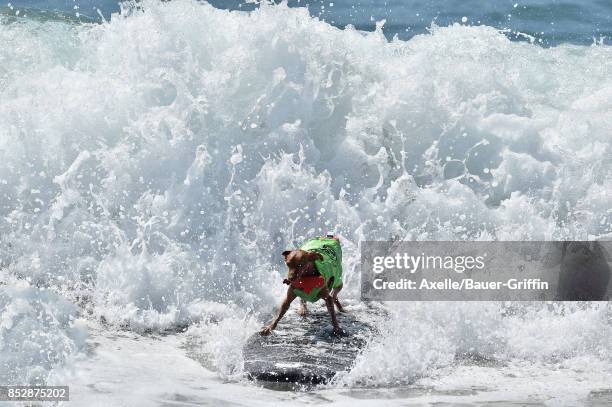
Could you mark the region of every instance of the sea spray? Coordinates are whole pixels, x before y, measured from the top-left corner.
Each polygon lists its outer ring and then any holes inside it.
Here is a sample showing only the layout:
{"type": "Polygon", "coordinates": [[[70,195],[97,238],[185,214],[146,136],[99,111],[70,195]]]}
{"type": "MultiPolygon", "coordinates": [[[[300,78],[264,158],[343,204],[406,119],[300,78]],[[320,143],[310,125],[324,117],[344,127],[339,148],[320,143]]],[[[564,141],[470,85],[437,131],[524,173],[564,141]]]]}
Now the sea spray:
{"type": "MultiPolygon", "coordinates": [[[[430,33],[405,41],[387,41],[380,31],[365,34],[352,28],[338,29],[309,16],[306,10],[264,5],[253,13],[222,11],[202,2],[143,2],[100,26],[25,19],[1,25],[0,74],[0,252],[3,279],[11,275],[75,300],[77,291],[95,318],[140,332],[165,330],[205,321],[208,307],[236,308],[263,321],[282,295],[282,251],[332,229],[343,239],[346,281],[342,296],[350,302],[359,299],[359,242],[392,238],[425,240],[605,238],[611,236],[611,131],[612,48],[602,45],[590,47],[567,45],[546,49],[533,44],[512,42],[495,28],[461,26],[433,27],[430,33]]],[[[505,317],[501,304],[402,305],[413,318],[386,329],[358,361],[347,383],[377,382],[366,367],[376,348],[391,346],[401,358],[382,363],[411,378],[447,364],[462,348],[488,354],[528,355],[513,333],[522,318],[505,317]],[[455,318],[480,314],[483,308],[493,315],[478,329],[455,318]],[[408,337],[411,348],[401,348],[397,338],[408,337]]],[[[585,358],[599,359],[606,336],[592,335],[577,340],[585,358]]],[[[542,304],[541,321],[573,321],[572,312],[557,316],[542,304]]],[[[587,314],[604,331],[611,326],[595,305],[587,314]]],[[[378,385],[396,381],[395,372],[381,376],[378,385]]]]}
{"type": "Polygon", "coordinates": [[[42,385],[53,381],[52,375],[54,369],[62,366],[85,348],[85,340],[87,333],[84,321],[77,318],[75,306],[51,291],[28,286],[22,282],[12,282],[11,287],[0,286],[0,382],[4,385],[42,385]]]}

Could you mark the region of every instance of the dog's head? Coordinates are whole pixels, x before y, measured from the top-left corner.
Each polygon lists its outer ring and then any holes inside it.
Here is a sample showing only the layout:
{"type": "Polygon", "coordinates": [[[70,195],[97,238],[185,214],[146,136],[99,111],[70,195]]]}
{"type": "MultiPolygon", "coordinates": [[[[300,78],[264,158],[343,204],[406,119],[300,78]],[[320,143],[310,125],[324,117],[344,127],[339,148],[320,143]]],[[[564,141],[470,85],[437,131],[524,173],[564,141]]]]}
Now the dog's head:
{"type": "Polygon", "coordinates": [[[310,252],[298,249],[296,250],[287,250],[282,253],[289,271],[288,272],[287,279],[283,282],[289,284],[304,275],[314,274],[316,271],[314,264],[314,260],[324,260],[321,254],[314,252],[310,252]]]}

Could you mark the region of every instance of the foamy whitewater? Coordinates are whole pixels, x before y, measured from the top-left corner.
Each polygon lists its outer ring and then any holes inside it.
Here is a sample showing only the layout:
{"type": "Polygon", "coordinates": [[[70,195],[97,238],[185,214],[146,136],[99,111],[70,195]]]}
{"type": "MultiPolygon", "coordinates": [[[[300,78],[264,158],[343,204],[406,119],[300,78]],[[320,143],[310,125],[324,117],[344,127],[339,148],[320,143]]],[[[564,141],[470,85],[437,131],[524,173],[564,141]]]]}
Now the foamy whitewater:
{"type": "Polygon", "coordinates": [[[251,13],[222,10],[192,1],[162,3],[147,0],[102,24],[78,24],[52,19],[0,16],[0,382],[8,384],[74,384],[71,405],[152,405],[145,393],[131,401],[77,384],[99,366],[116,366],[98,377],[119,381],[120,371],[144,389],[153,359],[161,364],[150,387],[175,389],[186,374],[209,390],[190,390],[198,400],[224,396],[238,403],[272,402],[352,404],[366,401],[367,395],[403,402],[526,400],[553,405],[581,404],[612,396],[612,306],[608,304],[388,303],[389,315],[351,369],[325,388],[291,395],[262,389],[243,378],[241,349],[246,339],[267,320],[283,295],[281,252],[314,235],[334,231],[344,242],[344,301],[353,309],[360,309],[360,244],[365,240],[545,240],[612,239],[612,49],[608,45],[543,47],[525,42],[513,42],[493,27],[454,24],[405,41],[387,41],[380,28],[368,34],[349,27],[341,30],[310,16],[306,9],[264,5],[251,13]],[[113,358],[108,350],[115,347],[109,337],[120,338],[125,353],[113,358]],[[141,364],[137,353],[150,348],[141,364]]]}

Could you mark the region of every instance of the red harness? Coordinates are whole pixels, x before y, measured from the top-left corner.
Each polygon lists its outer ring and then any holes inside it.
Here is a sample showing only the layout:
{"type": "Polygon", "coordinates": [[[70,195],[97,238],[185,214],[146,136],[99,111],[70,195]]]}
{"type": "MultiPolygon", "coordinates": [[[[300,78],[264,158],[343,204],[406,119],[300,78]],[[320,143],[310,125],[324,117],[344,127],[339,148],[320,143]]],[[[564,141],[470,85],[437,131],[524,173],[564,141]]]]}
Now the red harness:
{"type": "Polygon", "coordinates": [[[324,277],[320,276],[305,276],[294,282],[290,284],[293,287],[301,290],[308,294],[314,289],[324,286],[325,282],[324,277]]]}

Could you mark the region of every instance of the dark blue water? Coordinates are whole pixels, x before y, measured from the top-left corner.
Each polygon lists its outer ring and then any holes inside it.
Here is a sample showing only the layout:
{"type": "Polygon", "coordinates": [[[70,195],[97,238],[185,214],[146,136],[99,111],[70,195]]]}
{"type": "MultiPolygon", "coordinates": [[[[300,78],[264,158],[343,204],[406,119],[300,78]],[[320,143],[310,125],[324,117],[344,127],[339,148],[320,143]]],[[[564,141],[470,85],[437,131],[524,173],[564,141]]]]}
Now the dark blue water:
{"type": "MultiPolygon", "coordinates": [[[[522,39],[526,37],[511,34],[516,32],[524,33],[536,38],[536,42],[546,45],[554,45],[565,42],[587,44],[612,38],[612,0],[500,0],[490,1],[468,0],[463,1],[455,0],[360,0],[356,1],[340,0],[313,1],[308,0],[289,0],[289,6],[307,6],[312,16],[317,16],[334,25],[341,27],[351,24],[362,30],[374,30],[376,21],[386,20],[383,30],[388,37],[397,36],[403,40],[424,32],[434,23],[441,26],[457,23],[476,25],[482,24],[512,31],[508,34],[511,38],[522,39]]],[[[119,11],[119,3],[115,0],[11,0],[14,8],[33,8],[43,10],[55,10],[70,14],[78,13],[98,20],[99,16],[98,10],[108,19],[112,13],[119,11]]],[[[219,8],[248,10],[257,7],[239,0],[210,0],[210,3],[219,8]]]]}

